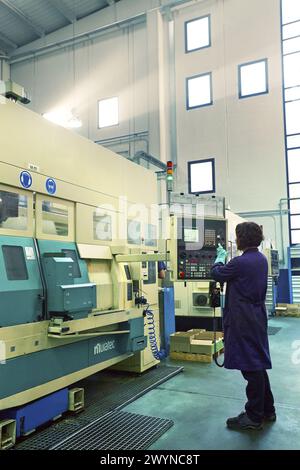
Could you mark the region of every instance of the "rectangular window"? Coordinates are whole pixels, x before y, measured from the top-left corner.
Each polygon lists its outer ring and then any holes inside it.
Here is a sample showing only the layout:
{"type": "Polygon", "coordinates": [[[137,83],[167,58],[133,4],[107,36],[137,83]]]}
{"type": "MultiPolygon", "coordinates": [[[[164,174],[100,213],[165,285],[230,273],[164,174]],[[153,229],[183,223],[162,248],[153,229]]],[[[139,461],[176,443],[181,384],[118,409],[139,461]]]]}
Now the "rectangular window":
{"type": "Polygon", "coordinates": [[[0,190],[0,228],[8,230],[16,230],[23,231],[27,230],[28,222],[28,202],[27,197],[16,193],[0,190]]]}
{"type": "Polygon", "coordinates": [[[290,184],[289,186],[289,190],[290,198],[300,198],[300,185],[299,183],[297,184],[290,184]]]}
{"type": "Polygon", "coordinates": [[[42,232],[47,235],[64,236],[64,237],[68,236],[69,230],[69,217],[68,207],[62,204],[56,202],[46,201],[42,201],[42,232]]]}
{"type": "Polygon", "coordinates": [[[300,37],[295,37],[297,38],[290,39],[283,41],[283,53],[285,54],[289,54],[294,53],[299,51],[300,47],[300,37]]]}
{"type": "Polygon", "coordinates": [[[114,126],[119,124],[119,101],[118,97],[113,97],[111,98],[105,99],[98,101],[98,128],[104,128],[114,126]]]}
{"type": "Polygon", "coordinates": [[[94,211],[93,218],[93,232],[94,240],[111,241],[112,239],[112,218],[110,215],[106,214],[104,215],[102,210],[96,210],[94,211]]]}
{"type": "Polygon", "coordinates": [[[300,52],[290,55],[284,57],[284,84],[285,88],[288,88],[300,85],[300,52]]]}
{"type": "Polygon", "coordinates": [[[188,162],[188,175],[189,189],[189,193],[193,194],[210,193],[214,193],[216,189],[215,186],[215,163],[214,159],[207,159],[203,160],[188,162]]]}
{"type": "Polygon", "coordinates": [[[127,223],[127,235],[128,243],[131,244],[140,245],[141,243],[141,224],[139,221],[133,220],[128,220],[127,223]]]}
{"type": "Polygon", "coordinates": [[[285,107],[286,109],[286,127],[287,135],[291,135],[300,133],[300,118],[299,120],[300,112],[300,101],[297,101],[293,102],[288,102],[285,107]]]}
{"type": "Polygon", "coordinates": [[[211,105],[213,104],[212,91],[212,72],[203,74],[187,78],[186,81],[187,107],[188,110],[211,105]]]}
{"type": "Polygon", "coordinates": [[[300,148],[300,134],[296,135],[287,137],[287,148],[289,149],[296,148],[300,148]]]}
{"type": "Polygon", "coordinates": [[[283,40],[300,36],[300,21],[296,22],[294,22],[283,27],[283,40]]]}
{"type": "Polygon", "coordinates": [[[211,46],[211,19],[210,15],[208,15],[203,17],[194,19],[189,21],[185,22],[185,48],[187,53],[205,48],[211,46]]]}
{"type": "Polygon", "coordinates": [[[15,281],[20,280],[28,280],[28,273],[24,253],[23,246],[9,246],[3,245],[2,249],[6,271],[7,279],[15,281]]]}
{"type": "Polygon", "coordinates": [[[239,98],[245,98],[258,95],[265,94],[269,92],[268,85],[268,60],[266,59],[257,61],[251,62],[239,65],[239,98]]]}
{"type": "Polygon", "coordinates": [[[291,243],[294,244],[300,244],[300,230],[291,230],[291,243]]]}
{"type": "Polygon", "coordinates": [[[145,246],[147,246],[152,247],[157,245],[157,228],[155,225],[151,224],[147,224],[146,226],[145,235],[145,246]]]}
{"type": "Polygon", "coordinates": [[[288,165],[289,183],[295,183],[300,182],[300,149],[296,149],[292,150],[288,150],[288,165]]]}
{"type": "Polygon", "coordinates": [[[71,258],[73,261],[73,278],[81,278],[81,273],[79,265],[77,252],[74,250],[67,249],[63,249],[62,252],[65,253],[66,257],[71,258]]]}
{"type": "Polygon", "coordinates": [[[300,86],[296,86],[285,90],[285,100],[286,102],[291,101],[300,100],[300,86]]]}

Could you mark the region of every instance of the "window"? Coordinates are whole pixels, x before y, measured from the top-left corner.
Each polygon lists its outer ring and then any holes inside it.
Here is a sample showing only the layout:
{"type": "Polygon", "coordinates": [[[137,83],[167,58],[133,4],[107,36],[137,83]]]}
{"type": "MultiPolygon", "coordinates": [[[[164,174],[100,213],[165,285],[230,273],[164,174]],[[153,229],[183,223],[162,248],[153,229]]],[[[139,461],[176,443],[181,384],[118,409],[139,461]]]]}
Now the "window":
{"type": "Polygon", "coordinates": [[[68,236],[69,230],[69,217],[68,207],[62,204],[56,202],[46,201],[42,201],[42,232],[45,234],[59,236],[68,236]]]}
{"type": "Polygon", "coordinates": [[[151,224],[147,224],[146,226],[145,235],[145,246],[152,246],[152,247],[157,245],[157,228],[155,225],[151,224]]]}
{"type": "Polygon", "coordinates": [[[98,127],[103,128],[118,125],[119,123],[119,102],[118,97],[114,97],[98,101],[98,127]]]}
{"type": "Polygon", "coordinates": [[[104,215],[102,210],[98,209],[94,211],[93,218],[93,234],[94,240],[111,241],[112,239],[112,218],[110,215],[106,214],[104,215]]]}
{"type": "Polygon", "coordinates": [[[186,79],[187,107],[188,110],[205,106],[212,105],[213,101],[212,96],[212,73],[207,73],[205,74],[197,75],[186,79]]]}
{"type": "Polygon", "coordinates": [[[19,194],[0,190],[0,228],[8,230],[18,230],[23,231],[27,230],[28,222],[28,202],[27,197],[19,194]]]}
{"type": "Polygon", "coordinates": [[[295,21],[300,20],[300,2],[297,0],[283,0],[282,3],[282,18],[283,24],[290,23],[295,21]]]}
{"type": "Polygon", "coordinates": [[[128,220],[127,223],[127,235],[128,243],[131,244],[140,245],[141,243],[141,224],[139,221],[133,220],[128,220]]]}
{"type": "Polygon", "coordinates": [[[186,52],[190,52],[205,48],[211,46],[211,20],[210,15],[204,17],[198,18],[185,22],[185,46],[186,52]]]}
{"type": "Polygon", "coordinates": [[[193,194],[208,193],[215,193],[215,163],[214,159],[207,159],[203,160],[188,162],[188,173],[189,189],[189,193],[193,194]]]}
{"type": "Polygon", "coordinates": [[[268,93],[268,60],[264,59],[259,61],[251,62],[239,65],[239,98],[245,98],[262,94],[268,93]]]}
{"type": "Polygon", "coordinates": [[[28,275],[24,253],[23,246],[11,246],[3,245],[2,249],[6,271],[7,279],[15,281],[20,280],[28,280],[28,275]]]}

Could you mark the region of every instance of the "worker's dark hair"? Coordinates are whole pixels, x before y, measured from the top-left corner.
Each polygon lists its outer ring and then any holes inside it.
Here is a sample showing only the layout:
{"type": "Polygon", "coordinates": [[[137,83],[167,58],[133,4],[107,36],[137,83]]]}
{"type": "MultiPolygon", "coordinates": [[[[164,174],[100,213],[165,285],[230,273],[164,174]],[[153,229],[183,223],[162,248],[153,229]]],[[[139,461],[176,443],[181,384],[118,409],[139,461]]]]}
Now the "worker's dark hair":
{"type": "Polygon", "coordinates": [[[238,249],[241,250],[252,247],[258,247],[264,239],[262,228],[257,224],[253,222],[245,222],[237,225],[236,229],[237,245],[238,249]]]}

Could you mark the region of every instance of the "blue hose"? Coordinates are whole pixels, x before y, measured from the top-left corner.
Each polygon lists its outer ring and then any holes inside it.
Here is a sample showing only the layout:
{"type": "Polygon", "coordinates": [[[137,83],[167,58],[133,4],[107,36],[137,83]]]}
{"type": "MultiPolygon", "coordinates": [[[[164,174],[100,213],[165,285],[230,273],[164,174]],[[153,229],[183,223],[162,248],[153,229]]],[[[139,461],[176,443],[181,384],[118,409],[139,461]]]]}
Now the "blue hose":
{"type": "Polygon", "coordinates": [[[157,342],[155,327],[154,314],[148,307],[146,308],[148,309],[144,310],[144,314],[146,314],[148,329],[148,333],[150,345],[153,356],[156,360],[160,360],[166,358],[166,351],[163,349],[159,350],[157,342]]]}

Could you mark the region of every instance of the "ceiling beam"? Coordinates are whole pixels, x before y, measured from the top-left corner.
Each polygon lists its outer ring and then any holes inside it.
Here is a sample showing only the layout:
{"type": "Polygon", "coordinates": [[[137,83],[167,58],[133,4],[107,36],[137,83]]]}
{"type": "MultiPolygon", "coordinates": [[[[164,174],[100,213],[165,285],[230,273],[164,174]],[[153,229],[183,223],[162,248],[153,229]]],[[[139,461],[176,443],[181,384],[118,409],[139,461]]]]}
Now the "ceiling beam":
{"type": "Polygon", "coordinates": [[[61,2],[61,0],[48,0],[48,3],[53,7],[63,16],[71,23],[74,23],[77,19],[75,12],[70,8],[61,2]]]}
{"type": "Polygon", "coordinates": [[[38,25],[37,25],[26,15],[20,9],[14,5],[8,0],[0,0],[0,4],[4,7],[12,14],[33,30],[37,36],[41,37],[45,35],[45,31],[38,25]]]}
{"type": "Polygon", "coordinates": [[[18,48],[18,45],[5,36],[4,34],[0,32],[0,41],[11,48],[16,49],[18,48]]]}

